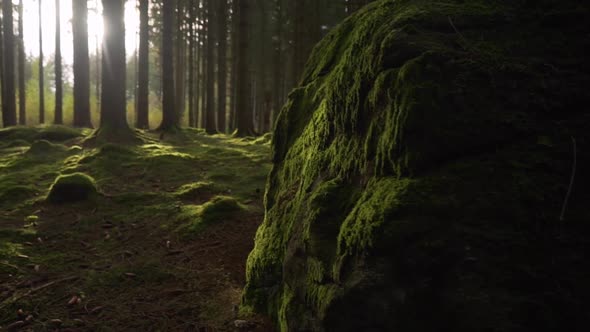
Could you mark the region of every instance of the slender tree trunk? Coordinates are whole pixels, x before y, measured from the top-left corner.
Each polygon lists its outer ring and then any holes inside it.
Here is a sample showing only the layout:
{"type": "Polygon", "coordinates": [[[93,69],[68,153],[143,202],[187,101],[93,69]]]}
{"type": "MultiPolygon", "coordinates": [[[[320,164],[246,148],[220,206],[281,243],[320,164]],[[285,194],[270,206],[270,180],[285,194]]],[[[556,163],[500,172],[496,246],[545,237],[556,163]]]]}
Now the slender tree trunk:
{"type": "Polygon", "coordinates": [[[4,70],[4,64],[3,55],[4,51],[3,32],[2,26],[3,26],[2,20],[2,16],[0,14],[0,77],[1,91],[0,89],[2,108],[6,101],[5,98],[5,89],[4,70]]]}
{"type": "Polygon", "coordinates": [[[102,0],[104,26],[107,27],[104,32],[102,46],[102,85],[103,89],[101,99],[101,115],[100,130],[104,130],[108,133],[117,132],[130,132],[126,119],[126,66],[125,43],[124,0],[102,0]]]}
{"type": "Polygon", "coordinates": [[[162,43],[161,57],[162,61],[163,115],[162,123],[159,128],[161,130],[175,130],[178,126],[178,113],[175,108],[174,66],[173,59],[173,30],[174,18],[175,0],[165,0],[162,8],[163,12],[162,43]]]}
{"type": "Polygon", "coordinates": [[[218,129],[222,134],[226,132],[227,90],[227,57],[226,53],[227,45],[227,0],[218,0],[218,9],[217,16],[218,30],[217,28],[219,45],[218,48],[218,117],[217,121],[218,129]]]}
{"type": "Polygon", "coordinates": [[[267,72],[269,67],[266,61],[269,57],[267,43],[272,44],[272,40],[267,38],[268,32],[267,25],[267,9],[265,3],[260,3],[260,19],[258,20],[257,39],[258,44],[256,52],[255,75],[256,86],[255,93],[255,106],[258,123],[258,133],[261,134],[266,132],[268,107],[267,97],[267,88],[266,84],[267,72]]]}
{"type": "Polygon", "coordinates": [[[13,12],[12,0],[3,0],[2,6],[4,37],[4,52],[3,56],[4,64],[4,71],[5,100],[2,106],[2,113],[3,123],[5,127],[17,125],[15,89],[15,80],[14,53],[13,12]]]}
{"type": "Polygon", "coordinates": [[[185,38],[183,29],[184,19],[184,2],[181,0],[177,0],[177,4],[176,35],[176,42],[175,46],[176,50],[175,77],[175,94],[176,100],[175,104],[178,118],[180,120],[185,108],[185,81],[186,77],[185,62],[185,38]]]}
{"type": "Polygon", "coordinates": [[[206,110],[207,115],[205,129],[208,134],[213,134],[217,133],[215,119],[216,121],[215,98],[215,78],[214,74],[215,62],[214,54],[215,44],[215,2],[220,0],[209,0],[207,8],[207,37],[208,41],[207,54],[207,84],[206,89],[207,93],[206,110]]]}
{"type": "Polygon", "coordinates": [[[239,27],[238,35],[239,41],[238,51],[237,80],[237,103],[236,108],[237,116],[236,120],[237,128],[236,136],[241,137],[254,135],[252,112],[251,80],[249,67],[250,65],[250,10],[249,5],[250,1],[246,1],[240,0],[238,5],[239,7],[238,11],[239,27]]]}
{"type": "Polygon", "coordinates": [[[86,1],[74,1],[72,3],[73,18],[72,19],[73,45],[73,54],[74,94],[74,104],[73,125],[77,127],[92,127],[90,112],[90,69],[88,39],[88,26],[87,24],[88,10],[86,1]]]}
{"type": "Polygon", "coordinates": [[[55,56],[54,60],[55,64],[55,101],[54,124],[63,124],[63,90],[62,67],[61,42],[61,19],[60,0],[55,0],[56,14],[55,46],[55,56]]]}
{"type": "Polygon", "coordinates": [[[43,38],[42,15],[42,0],[38,0],[39,27],[39,123],[42,124],[45,122],[45,97],[44,74],[44,68],[43,43],[43,38]]]}
{"type": "Polygon", "coordinates": [[[207,74],[207,69],[208,61],[207,57],[209,44],[208,33],[208,29],[209,29],[206,18],[207,18],[207,11],[206,11],[208,0],[203,0],[201,10],[201,27],[202,25],[201,34],[202,42],[200,54],[201,62],[201,86],[200,90],[201,100],[201,112],[200,127],[205,129],[207,120],[207,90],[206,86],[208,81],[207,74]]]}
{"type": "Polygon", "coordinates": [[[189,74],[188,81],[188,127],[194,127],[195,120],[194,99],[194,48],[195,44],[194,23],[195,16],[194,15],[194,4],[189,3],[189,18],[188,31],[189,37],[188,46],[189,50],[188,59],[188,70],[189,74]]]}
{"type": "Polygon", "coordinates": [[[19,81],[18,79],[19,99],[19,125],[26,125],[26,110],[25,67],[25,59],[23,27],[23,22],[24,18],[23,13],[23,1],[19,0],[18,9],[19,20],[18,23],[18,32],[19,36],[18,41],[18,73],[19,81]]]}
{"type": "Polygon", "coordinates": [[[239,25],[238,14],[239,10],[238,3],[239,0],[232,0],[232,10],[231,37],[231,73],[230,92],[229,121],[228,125],[230,133],[234,131],[236,126],[236,106],[237,84],[237,74],[238,52],[238,47],[239,39],[238,35],[239,31],[239,25]]]}
{"type": "MultiPolygon", "coordinates": [[[[96,109],[97,111],[101,109],[101,70],[101,66],[102,56],[100,48],[98,30],[95,30],[96,48],[95,50],[96,54],[96,61],[95,65],[96,75],[95,89],[96,103],[96,109]]],[[[98,15],[98,5],[100,0],[95,0],[95,6],[97,13],[97,20],[99,20],[98,15]]],[[[97,25],[100,22],[96,22],[97,25]]]]}
{"type": "Polygon", "coordinates": [[[276,28],[275,35],[277,36],[274,47],[273,60],[273,81],[272,90],[273,88],[272,111],[270,117],[271,129],[274,128],[274,120],[278,114],[283,101],[284,71],[284,62],[282,49],[284,36],[283,35],[284,28],[283,17],[283,11],[282,0],[276,0],[276,28]]]}
{"type": "Polygon", "coordinates": [[[139,3],[140,21],[138,69],[137,102],[137,127],[143,129],[149,129],[149,105],[148,101],[149,93],[149,11],[149,0],[140,0],[139,3]]]}
{"type": "Polygon", "coordinates": [[[205,37],[204,39],[203,20],[203,7],[199,4],[203,4],[203,1],[197,1],[197,7],[196,18],[197,22],[196,33],[196,41],[197,39],[196,51],[195,95],[196,100],[195,119],[196,126],[199,128],[204,128],[204,110],[204,100],[202,90],[203,82],[203,53],[205,37]]]}

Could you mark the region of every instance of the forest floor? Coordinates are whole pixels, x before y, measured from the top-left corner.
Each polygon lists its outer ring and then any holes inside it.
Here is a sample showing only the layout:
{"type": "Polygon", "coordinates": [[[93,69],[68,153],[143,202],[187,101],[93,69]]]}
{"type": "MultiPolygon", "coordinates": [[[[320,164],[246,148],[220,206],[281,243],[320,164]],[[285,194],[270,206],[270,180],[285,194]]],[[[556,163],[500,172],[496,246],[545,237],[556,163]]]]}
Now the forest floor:
{"type": "Polygon", "coordinates": [[[237,139],[222,135],[208,136],[197,130],[184,130],[174,135],[159,136],[155,133],[137,131],[142,143],[131,146],[108,144],[89,147],[85,140],[90,131],[80,131],[64,127],[51,126],[35,128],[18,127],[0,130],[0,329],[32,331],[234,331],[237,318],[247,321],[245,330],[266,331],[271,328],[264,318],[240,312],[238,306],[245,279],[245,263],[257,228],[263,218],[262,201],[266,176],[270,169],[268,136],[255,139],[237,139]],[[95,179],[99,193],[89,200],[75,203],[50,204],[45,199],[52,184],[59,174],[84,173],[95,179]]]}

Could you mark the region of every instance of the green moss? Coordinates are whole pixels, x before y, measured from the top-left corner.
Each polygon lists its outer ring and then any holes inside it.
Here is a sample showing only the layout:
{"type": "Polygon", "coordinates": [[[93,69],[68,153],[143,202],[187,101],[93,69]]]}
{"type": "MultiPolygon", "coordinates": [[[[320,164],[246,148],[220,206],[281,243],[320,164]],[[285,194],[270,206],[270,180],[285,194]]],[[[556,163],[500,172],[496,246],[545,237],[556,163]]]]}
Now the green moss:
{"type": "Polygon", "coordinates": [[[0,188],[0,202],[7,203],[12,202],[16,202],[24,200],[33,196],[38,193],[34,186],[30,185],[15,185],[11,186],[5,187],[0,188]]]}
{"type": "Polygon", "coordinates": [[[235,198],[227,196],[216,196],[209,201],[202,205],[193,205],[183,206],[178,218],[180,221],[189,222],[179,228],[179,232],[183,233],[186,235],[197,233],[207,226],[211,224],[223,221],[233,217],[236,213],[244,210],[243,206],[239,204],[235,198]]]}
{"type": "Polygon", "coordinates": [[[209,197],[221,191],[213,182],[195,182],[197,183],[192,183],[181,186],[176,192],[175,195],[179,198],[185,200],[190,200],[199,199],[205,197],[209,197]]]}
{"type": "Polygon", "coordinates": [[[63,145],[51,143],[50,141],[46,140],[38,140],[33,142],[33,143],[27,151],[27,154],[32,156],[48,154],[60,152],[64,152],[68,149],[63,145]]]}
{"type": "MultiPolygon", "coordinates": [[[[505,296],[507,290],[485,288],[482,275],[501,262],[506,269],[493,275],[500,284],[522,264],[547,272],[542,253],[537,263],[526,264],[510,255],[517,250],[532,252],[545,245],[532,233],[552,231],[570,169],[564,160],[571,161],[571,143],[565,139],[570,136],[587,142],[588,115],[577,106],[586,102],[584,89],[571,87],[568,82],[590,82],[579,32],[589,30],[572,20],[567,36],[547,26],[529,23],[545,19],[546,11],[532,11],[523,2],[471,1],[380,0],[351,16],[319,42],[308,62],[300,85],[292,91],[278,118],[272,139],[272,168],[265,195],[265,221],[256,234],[255,247],[248,259],[243,306],[270,314],[281,330],[348,331],[377,329],[427,331],[437,329],[468,331],[505,326],[549,326],[528,321],[517,309],[524,302],[505,296]],[[563,76],[543,69],[542,62],[581,65],[585,71],[563,76]],[[495,251],[490,248],[490,233],[505,241],[512,236],[526,238],[530,245],[510,241],[501,250],[507,257],[494,258],[495,251]],[[465,248],[478,247],[478,273],[467,267],[465,248]],[[465,317],[475,315],[479,318],[453,322],[447,317],[465,317]],[[492,300],[502,304],[502,309],[489,305],[492,300]],[[550,135],[539,144],[536,137],[550,135]],[[561,145],[552,141],[561,136],[561,145]],[[479,228],[478,236],[470,232],[479,228]]],[[[532,291],[518,293],[536,303],[542,294],[532,291]]],[[[571,213],[575,220],[587,220],[587,212],[580,208],[571,213]]],[[[558,11],[573,10],[569,1],[564,8],[553,8],[558,11]]]]}
{"type": "Polygon", "coordinates": [[[93,178],[83,173],[72,173],[74,174],[61,175],[57,177],[51,186],[46,201],[53,203],[64,203],[87,200],[93,197],[97,194],[97,190],[95,182],[93,178]]]}

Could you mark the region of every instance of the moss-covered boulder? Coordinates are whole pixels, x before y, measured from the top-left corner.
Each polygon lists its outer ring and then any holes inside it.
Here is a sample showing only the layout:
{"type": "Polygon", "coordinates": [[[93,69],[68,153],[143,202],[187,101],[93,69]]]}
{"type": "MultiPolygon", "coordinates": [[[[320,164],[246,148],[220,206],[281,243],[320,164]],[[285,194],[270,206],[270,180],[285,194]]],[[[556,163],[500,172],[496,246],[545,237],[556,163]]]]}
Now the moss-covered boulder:
{"type": "Polygon", "coordinates": [[[590,195],[583,185],[588,183],[590,111],[587,106],[587,90],[590,80],[588,5],[572,1],[464,1],[378,0],[349,18],[320,42],[312,54],[299,87],[293,91],[279,116],[273,138],[273,167],[268,183],[265,202],[266,215],[247,263],[247,283],[243,297],[244,308],[268,313],[283,331],[580,331],[587,318],[589,260],[583,258],[590,247],[590,210],[586,208],[590,195]]]}
{"type": "Polygon", "coordinates": [[[49,193],[47,197],[47,201],[53,203],[65,203],[82,201],[90,199],[96,196],[97,192],[96,184],[93,178],[83,173],[72,173],[72,174],[59,175],[51,186],[49,193]]]}

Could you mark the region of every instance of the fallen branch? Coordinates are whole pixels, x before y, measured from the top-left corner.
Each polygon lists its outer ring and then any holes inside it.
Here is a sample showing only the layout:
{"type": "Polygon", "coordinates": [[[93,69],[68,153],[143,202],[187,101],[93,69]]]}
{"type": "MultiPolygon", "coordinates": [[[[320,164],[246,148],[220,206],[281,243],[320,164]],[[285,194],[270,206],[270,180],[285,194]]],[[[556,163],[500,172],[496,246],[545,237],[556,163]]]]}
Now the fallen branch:
{"type": "Polygon", "coordinates": [[[67,277],[49,282],[35,288],[30,289],[29,291],[25,293],[20,295],[16,295],[4,301],[0,304],[0,309],[4,308],[8,305],[31,295],[37,292],[58,284],[61,283],[78,279],[80,277],[74,276],[69,276],[71,277],[67,277]]]}
{"type": "Polygon", "coordinates": [[[576,171],[577,163],[577,150],[576,141],[574,137],[573,136],[571,137],[573,149],[573,162],[571,175],[568,190],[565,197],[562,207],[561,213],[559,219],[561,223],[563,223],[568,203],[572,190],[574,183],[576,171]]]}

